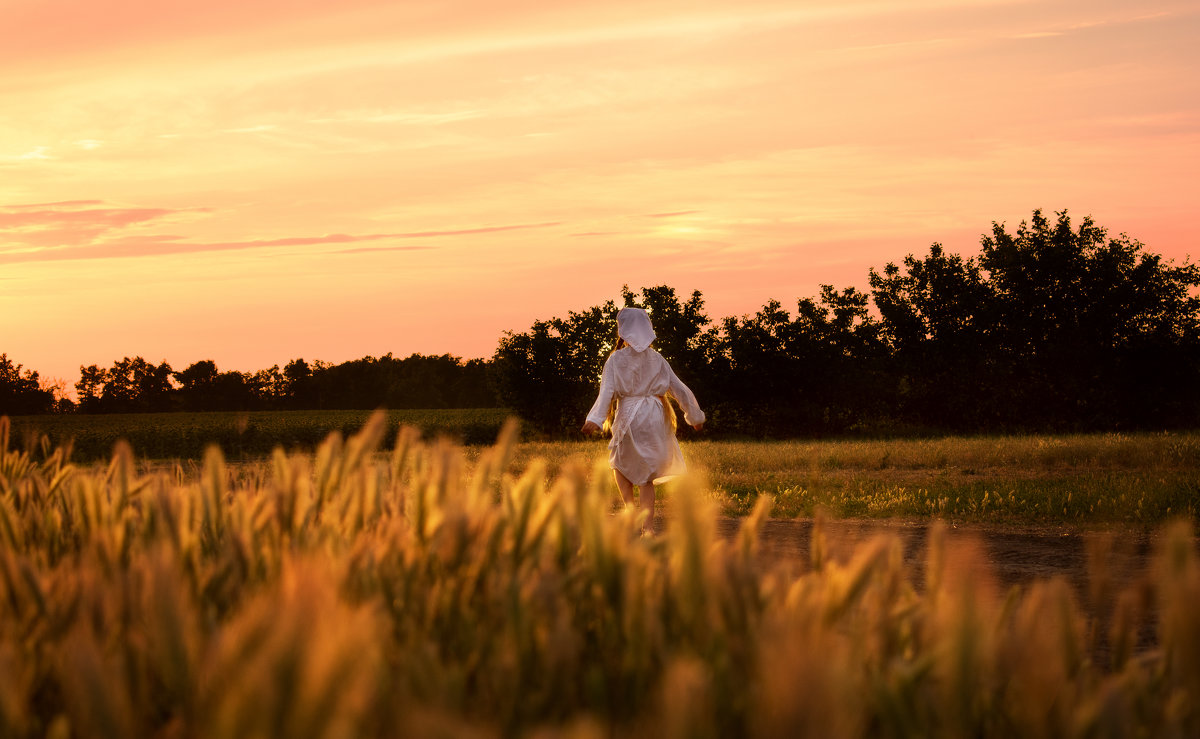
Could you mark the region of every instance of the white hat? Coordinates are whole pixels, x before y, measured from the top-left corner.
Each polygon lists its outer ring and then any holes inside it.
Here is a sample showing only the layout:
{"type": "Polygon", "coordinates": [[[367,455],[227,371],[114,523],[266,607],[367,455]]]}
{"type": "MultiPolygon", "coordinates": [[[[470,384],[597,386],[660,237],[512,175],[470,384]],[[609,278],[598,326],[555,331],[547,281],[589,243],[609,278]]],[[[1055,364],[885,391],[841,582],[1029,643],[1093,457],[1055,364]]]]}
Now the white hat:
{"type": "Polygon", "coordinates": [[[638,308],[622,308],[617,314],[618,335],[637,352],[642,352],[652,343],[656,336],[649,317],[645,310],[638,308]]]}

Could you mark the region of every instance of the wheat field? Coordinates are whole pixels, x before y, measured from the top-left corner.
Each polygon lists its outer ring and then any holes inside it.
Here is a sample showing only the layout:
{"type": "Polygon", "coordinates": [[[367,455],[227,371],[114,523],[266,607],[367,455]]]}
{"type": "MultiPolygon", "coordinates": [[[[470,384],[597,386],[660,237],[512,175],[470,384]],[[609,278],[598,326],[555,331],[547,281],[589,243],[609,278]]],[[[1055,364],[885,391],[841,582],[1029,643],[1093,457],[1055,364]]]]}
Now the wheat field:
{"type": "Polygon", "coordinates": [[[919,573],[905,568],[896,538],[877,538],[843,561],[827,556],[818,520],[808,572],[788,575],[759,559],[757,533],[771,510],[772,497],[761,495],[733,540],[714,533],[719,500],[695,480],[671,489],[671,511],[663,535],[642,537],[632,512],[615,510],[608,476],[567,459],[553,468],[534,458],[513,475],[514,427],[472,459],[449,441],[422,442],[414,429],[402,429],[390,451],[379,448],[389,429],[378,414],[350,439],[333,433],[313,455],[276,452],[267,464],[234,472],[214,447],[194,475],[180,466],[145,472],[123,444],[106,467],[74,468],[61,450],[13,450],[6,418],[0,421],[0,737],[377,737],[406,736],[889,737],[1200,736],[1200,561],[1188,522],[1170,524],[1152,568],[1137,582],[1114,582],[1104,564],[1110,542],[1096,538],[1086,603],[1059,579],[1006,590],[997,585],[979,548],[933,532],[919,573]]]}

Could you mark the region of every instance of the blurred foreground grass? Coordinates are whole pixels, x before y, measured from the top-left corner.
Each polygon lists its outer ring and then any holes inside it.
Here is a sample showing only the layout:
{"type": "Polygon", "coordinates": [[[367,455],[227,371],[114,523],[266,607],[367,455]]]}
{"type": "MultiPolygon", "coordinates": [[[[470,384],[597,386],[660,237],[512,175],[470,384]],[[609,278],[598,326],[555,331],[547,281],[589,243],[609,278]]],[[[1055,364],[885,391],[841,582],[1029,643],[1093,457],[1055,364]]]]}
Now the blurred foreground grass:
{"type": "Polygon", "coordinates": [[[9,449],[7,420],[0,419],[0,736],[338,737],[433,736],[861,737],[958,736],[1200,736],[1200,563],[1188,523],[1170,526],[1154,565],[1138,582],[1113,582],[1105,563],[1111,540],[1095,538],[1086,604],[1058,579],[1002,592],[976,546],[949,543],[935,530],[920,574],[906,570],[896,538],[877,538],[844,563],[827,559],[818,524],[808,573],[792,577],[759,561],[756,536],[771,503],[764,495],[734,540],[717,538],[713,497],[684,480],[674,488],[665,536],[643,538],[628,512],[613,513],[607,475],[564,458],[550,475],[545,461],[529,460],[512,476],[513,431],[471,462],[451,443],[421,444],[413,431],[401,431],[390,454],[375,454],[387,431],[383,416],[374,416],[353,439],[332,435],[314,455],[277,453],[252,474],[232,473],[214,448],[194,476],[180,466],[141,475],[127,446],[120,445],[107,468],[75,469],[55,450],[44,456],[9,449]],[[1151,626],[1158,637],[1139,651],[1139,634],[1151,626]]]}

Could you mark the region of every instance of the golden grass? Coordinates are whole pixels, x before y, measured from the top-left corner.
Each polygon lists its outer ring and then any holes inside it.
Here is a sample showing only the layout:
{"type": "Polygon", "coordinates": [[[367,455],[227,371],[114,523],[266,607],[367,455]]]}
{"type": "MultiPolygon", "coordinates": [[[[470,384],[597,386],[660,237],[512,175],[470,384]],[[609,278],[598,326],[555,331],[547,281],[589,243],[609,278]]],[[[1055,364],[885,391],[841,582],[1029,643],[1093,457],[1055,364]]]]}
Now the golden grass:
{"type": "Polygon", "coordinates": [[[1059,580],[1005,592],[996,585],[978,548],[932,534],[923,570],[907,571],[896,538],[876,538],[844,563],[825,557],[818,517],[810,572],[793,577],[757,558],[758,533],[772,502],[763,495],[734,540],[715,535],[715,498],[686,480],[675,487],[665,535],[641,538],[632,513],[615,513],[608,475],[564,460],[551,477],[544,462],[531,461],[512,475],[513,429],[471,463],[449,442],[421,443],[413,430],[402,430],[390,454],[376,454],[386,423],[377,415],[352,439],[332,435],[313,456],[277,452],[269,464],[232,474],[215,448],[194,476],[181,469],[141,474],[127,447],[119,447],[106,469],[74,469],[58,451],[40,458],[9,449],[7,421],[0,419],[0,736],[340,737],[375,736],[823,736],[1200,736],[1200,563],[1188,524],[1170,526],[1154,566],[1142,582],[1118,583],[1106,578],[1104,542],[1095,545],[1088,608],[1059,580]],[[1154,646],[1138,650],[1146,627],[1155,628],[1154,646]]]}

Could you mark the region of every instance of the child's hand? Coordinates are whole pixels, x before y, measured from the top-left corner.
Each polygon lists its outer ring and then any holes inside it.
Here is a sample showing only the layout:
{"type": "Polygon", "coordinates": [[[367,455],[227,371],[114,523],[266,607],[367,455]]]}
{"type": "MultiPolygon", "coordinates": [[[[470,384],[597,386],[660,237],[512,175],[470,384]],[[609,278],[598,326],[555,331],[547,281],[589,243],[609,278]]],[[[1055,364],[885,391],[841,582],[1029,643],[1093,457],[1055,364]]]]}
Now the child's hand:
{"type": "Polygon", "coordinates": [[[588,434],[593,434],[598,432],[602,429],[595,423],[587,420],[581,429],[583,433],[588,434]]]}

